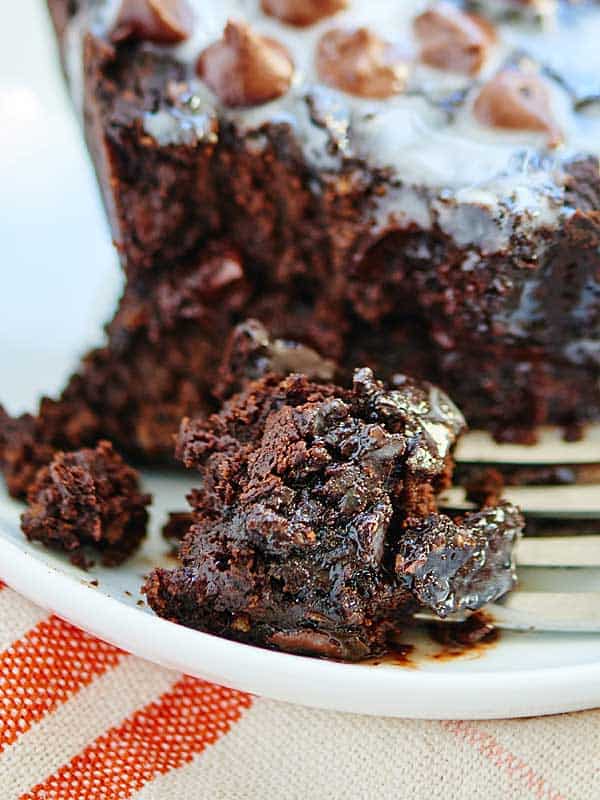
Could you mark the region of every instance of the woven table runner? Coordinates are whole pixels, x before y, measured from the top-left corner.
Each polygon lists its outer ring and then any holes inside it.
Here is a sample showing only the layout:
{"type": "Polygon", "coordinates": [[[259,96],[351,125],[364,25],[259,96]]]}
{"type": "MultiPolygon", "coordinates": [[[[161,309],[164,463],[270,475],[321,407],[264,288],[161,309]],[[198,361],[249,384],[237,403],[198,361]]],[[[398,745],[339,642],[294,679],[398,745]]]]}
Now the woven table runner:
{"type": "Polygon", "coordinates": [[[600,797],[600,710],[524,720],[477,722],[455,721],[419,721],[366,717],[314,710],[258,698],[163,669],[118,650],[34,606],[7,587],[0,588],[0,800],[209,800],[340,798],[387,798],[425,800],[536,798],[540,800],[593,800],[600,797]]]}

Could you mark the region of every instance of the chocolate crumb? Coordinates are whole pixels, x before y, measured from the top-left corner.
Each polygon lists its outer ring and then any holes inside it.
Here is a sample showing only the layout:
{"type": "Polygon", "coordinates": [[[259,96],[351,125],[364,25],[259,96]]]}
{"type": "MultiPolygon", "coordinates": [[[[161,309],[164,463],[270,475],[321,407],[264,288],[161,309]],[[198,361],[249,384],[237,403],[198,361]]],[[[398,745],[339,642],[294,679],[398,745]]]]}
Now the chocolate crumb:
{"type": "Polygon", "coordinates": [[[466,498],[479,507],[484,507],[497,505],[501,499],[505,484],[504,478],[502,474],[499,470],[492,468],[485,468],[476,471],[471,474],[465,484],[466,498]]]}
{"type": "Polygon", "coordinates": [[[84,545],[94,547],[102,554],[103,563],[107,565],[119,564],[137,547],[145,535],[148,518],[147,506],[151,503],[150,495],[141,493],[138,473],[126,464],[108,441],[102,441],[93,449],[83,449],[69,453],[57,452],[48,466],[41,468],[27,493],[28,507],[22,516],[22,530],[28,539],[40,541],[47,546],[57,547],[71,553],[71,562],[83,568],[90,567],[83,550],[84,545]]]}

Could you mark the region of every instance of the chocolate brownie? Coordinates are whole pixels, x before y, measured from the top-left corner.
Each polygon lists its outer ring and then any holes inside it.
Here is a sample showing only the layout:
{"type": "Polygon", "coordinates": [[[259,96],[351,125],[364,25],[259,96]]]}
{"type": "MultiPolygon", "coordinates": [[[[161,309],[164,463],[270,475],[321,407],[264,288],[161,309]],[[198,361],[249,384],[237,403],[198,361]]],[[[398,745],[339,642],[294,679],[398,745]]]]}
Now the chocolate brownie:
{"type": "Polygon", "coordinates": [[[67,551],[77,563],[86,563],[81,549],[89,545],[101,553],[103,562],[108,565],[118,564],[136,549],[145,535],[148,518],[147,506],[152,502],[150,496],[141,492],[138,473],[125,463],[109,442],[102,441],[93,449],[83,449],[68,453],[57,452],[47,466],[41,468],[30,486],[27,495],[28,507],[22,516],[22,530],[27,538],[67,551]]]}
{"type": "Polygon", "coordinates": [[[296,373],[284,379],[270,373],[251,383],[207,420],[183,420],[176,450],[186,466],[200,471],[201,487],[191,492],[192,524],[181,543],[179,568],[154,570],[144,586],[148,602],[159,615],[191,627],[242,641],[299,653],[351,660],[358,660],[385,651],[388,637],[419,608],[428,608],[442,617],[459,609],[475,609],[512,589],[515,580],[511,551],[523,524],[517,509],[505,504],[454,521],[436,512],[435,495],[450,483],[453,445],[465,424],[461,414],[440,389],[405,378],[392,387],[380,383],[367,368],[356,371],[351,389],[316,382],[296,373]]]}
{"type": "Polygon", "coordinates": [[[76,389],[99,419],[99,435],[111,435],[122,449],[156,460],[166,457],[178,416],[211,410],[219,386],[218,365],[227,333],[246,317],[260,320],[277,340],[298,342],[341,365],[366,363],[387,379],[401,371],[433,379],[454,396],[472,425],[490,428],[500,438],[531,442],[539,424],[575,425],[600,418],[600,224],[598,3],[561,0],[446,3],[369,3],[364,0],[285,0],[244,3],[232,0],[49,0],[72,93],[80,108],[128,283],[104,350],[83,363],[76,389]]]}

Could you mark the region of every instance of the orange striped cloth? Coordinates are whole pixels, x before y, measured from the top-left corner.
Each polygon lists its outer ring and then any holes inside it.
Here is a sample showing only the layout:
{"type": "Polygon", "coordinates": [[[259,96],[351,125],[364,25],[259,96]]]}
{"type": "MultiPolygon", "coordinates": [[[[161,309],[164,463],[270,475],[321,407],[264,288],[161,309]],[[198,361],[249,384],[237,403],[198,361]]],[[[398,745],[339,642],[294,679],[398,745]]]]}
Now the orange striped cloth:
{"type": "Polygon", "coordinates": [[[418,800],[488,799],[591,800],[600,796],[600,711],[546,718],[495,722],[425,722],[362,717],[305,709],[258,698],[165,670],[126,654],[44,612],[4,586],[0,592],[0,800],[241,800],[333,798],[414,798],[418,800]]]}

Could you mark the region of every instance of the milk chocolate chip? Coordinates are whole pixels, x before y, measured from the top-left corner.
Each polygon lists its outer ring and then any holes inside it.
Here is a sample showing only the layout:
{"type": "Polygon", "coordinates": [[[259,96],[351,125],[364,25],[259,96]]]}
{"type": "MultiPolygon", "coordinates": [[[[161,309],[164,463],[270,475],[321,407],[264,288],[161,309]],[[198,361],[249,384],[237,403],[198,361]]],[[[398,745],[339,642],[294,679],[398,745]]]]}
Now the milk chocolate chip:
{"type": "Polygon", "coordinates": [[[281,96],[288,90],[292,80],[294,69],[292,60],[286,48],[274,39],[256,34],[251,28],[244,23],[230,20],[227,24],[222,39],[209,46],[201,53],[196,66],[197,74],[215,93],[227,107],[240,107],[258,105],[281,96]]]}
{"type": "Polygon", "coordinates": [[[402,92],[406,86],[409,70],[408,60],[393,45],[380,38],[366,28],[348,30],[338,29],[330,30],[322,36],[318,44],[316,57],[317,69],[321,78],[326,84],[354,95],[371,98],[386,98],[402,92]]]}
{"type": "Polygon", "coordinates": [[[111,33],[111,41],[118,42],[127,39],[137,39],[162,44],[175,44],[185,40],[191,35],[193,24],[193,14],[186,0],[123,0],[117,18],[115,25],[111,33]]]}
{"type": "Polygon", "coordinates": [[[264,12],[294,26],[303,27],[311,25],[346,8],[349,0],[262,0],[261,5],[264,12]]]}
{"type": "Polygon", "coordinates": [[[561,132],[554,118],[551,107],[550,92],[545,82],[539,75],[514,68],[508,68],[501,71],[483,87],[474,103],[474,113],[479,122],[488,126],[506,129],[546,132],[549,136],[549,146],[553,147],[558,145],[562,138],[561,132]]]}
{"type": "Polygon", "coordinates": [[[495,39],[495,33],[491,24],[484,19],[473,14],[467,14],[449,3],[440,2],[417,17],[414,22],[415,33],[421,45],[421,60],[436,68],[470,75],[474,75],[480,70],[495,39]]]}

